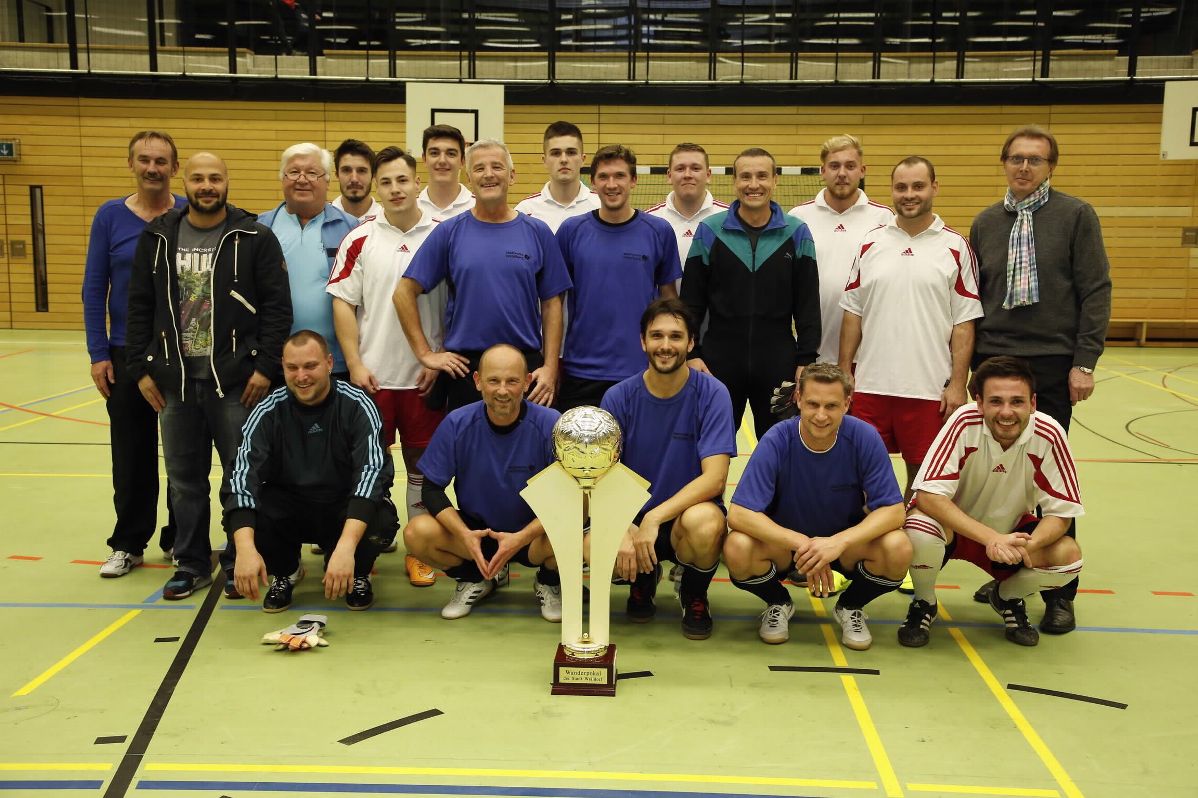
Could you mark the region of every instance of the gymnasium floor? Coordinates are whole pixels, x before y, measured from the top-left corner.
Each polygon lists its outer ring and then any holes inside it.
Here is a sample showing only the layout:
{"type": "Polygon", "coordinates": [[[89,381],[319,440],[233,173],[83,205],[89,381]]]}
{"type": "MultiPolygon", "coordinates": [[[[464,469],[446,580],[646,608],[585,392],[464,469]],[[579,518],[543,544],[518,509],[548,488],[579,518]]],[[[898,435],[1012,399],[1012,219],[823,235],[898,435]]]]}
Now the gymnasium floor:
{"type": "Polygon", "coordinates": [[[1027,650],[1005,642],[994,612],[969,598],[983,575],[964,563],[952,563],[942,575],[941,614],[927,649],[902,650],[893,636],[908,599],[893,593],[871,606],[874,648],[862,653],[842,649],[827,619],[829,605],[793,591],[798,609],[788,645],[766,647],[756,638],[757,601],[720,580],[712,588],[716,633],[706,643],[684,640],[663,581],[656,622],[638,627],[625,622],[618,590],[612,627],[622,675],[617,698],[550,697],[547,684],[558,630],[539,618],[527,572],[465,619],[448,623],[437,616],[451,589],[445,579],[422,591],[407,585],[399,553],[379,559],[375,608],[357,614],[324,600],[314,575],[297,588],[295,608],[275,617],[211,590],[179,604],[159,600],[170,566],[155,557],[123,579],[101,580],[97,573],[112,521],[105,412],[89,380],[82,334],[0,331],[0,639],[0,792],[19,795],[243,796],[251,793],[677,797],[705,795],[865,796],[1198,796],[1195,661],[1198,645],[1195,521],[1198,498],[1198,352],[1192,349],[1110,349],[1101,362],[1095,398],[1079,407],[1071,434],[1089,514],[1080,526],[1086,565],[1077,631],[1027,650]],[[329,648],[286,655],[258,644],[259,636],[313,610],[330,613],[329,648]]]}

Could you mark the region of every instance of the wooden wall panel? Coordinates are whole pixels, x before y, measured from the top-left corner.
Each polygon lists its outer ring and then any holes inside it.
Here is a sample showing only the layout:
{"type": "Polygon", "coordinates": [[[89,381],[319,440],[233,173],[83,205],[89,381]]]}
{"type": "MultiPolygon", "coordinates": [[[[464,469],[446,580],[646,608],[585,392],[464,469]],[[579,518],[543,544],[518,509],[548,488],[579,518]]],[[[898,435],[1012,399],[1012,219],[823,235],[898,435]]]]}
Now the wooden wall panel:
{"type": "MultiPolygon", "coordinates": [[[[545,179],[540,148],[545,124],[558,118],[573,121],[582,129],[588,154],[604,143],[631,145],[644,165],[663,164],[673,144],[687,139],[705,145],[715,165],[728,165],[745,146],[765,146],[785,165],[818,165],[818,147],[828,136],[848,130],[862,137],[866,150],[868,191],[877,202],[889,202],[886,180],[891,165],[909,154],[921,154],[935,162],[940,183],[937,211],[955,228],[966,230],[977,212],[1001,198],[1005,185],[997,155],[1005,135],[1016,125],[1035,121],[1055,130],[1063,153],[1053,184],[1092,202],[1101,216],[1115,281],[1115,318],[1198,320],[1198,249],[1180,246],[1180,228],[1198,225],[1198,165],[1158,160],[1160,106],[1000,106],[856,108],[777,106],[755,108],[592,105],[550,106],[510,105],[505,109],[506,135],[518,173],[512,200],[538,191],[545,179]]],[[[29,241],[28,185],[42,184],[46,191],[51,312],[33,312],[32,255],[0,263],[0,326],[81,328],[79,292],[90,217],[99,203],[133,188],[124,158],[128,137],[137,129],[156,128],[172,132],[183,156],[207,149],[224,156],[230,167],[230,202],[259,213],[282,201],[277,174],[279,153],[292,142],[312,141],[333,149],[344,138],[356,136],[376,148],[403,142],[405,117],[403,106],[329,103],[159,100],[5,97],[0,98],[0,133],[22,138],[22,162],[0,165],[7,237],[29,241]]]]}

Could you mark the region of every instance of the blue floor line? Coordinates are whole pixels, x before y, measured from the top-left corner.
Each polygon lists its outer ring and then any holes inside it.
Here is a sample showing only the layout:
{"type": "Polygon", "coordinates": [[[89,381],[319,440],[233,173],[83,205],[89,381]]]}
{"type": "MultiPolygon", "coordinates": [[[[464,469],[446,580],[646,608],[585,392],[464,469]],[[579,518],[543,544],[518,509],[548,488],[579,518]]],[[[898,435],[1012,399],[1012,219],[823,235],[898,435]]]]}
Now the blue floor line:
{"type": "Polygon", "coordinates": [[[0,791],[7,790],[98,790],[103,786],[103,782],[99,780],[0,780],[0,791]]]}
{"type": "MultiPolygon", "coordinates": [[[[72,395],[81,392],[95,389],[94,385],[89,385],[69,391],[19,405],[16,408],[24,408],[72,395]]],[[[11,408],[0,408],[0,414],[14,412],[18,410],[11,408]]]]}
{"type": "MultiPolygon", "coordinates": [[[[778,798],[777,794],[763,794],[657,790],[533,787],[468,786],[421,784],[409,785],[370,783],[320,782],[209,781],[153,780],[141,779],[136,786],[136,790],[204,791],[231,791],[235,790],[297,793],[316,792],[348,793],[513,796],[528,796],[532,798],[714,798],[778,798]]],[[[789,792],[787,798],[817,798],[789,792]]]]}

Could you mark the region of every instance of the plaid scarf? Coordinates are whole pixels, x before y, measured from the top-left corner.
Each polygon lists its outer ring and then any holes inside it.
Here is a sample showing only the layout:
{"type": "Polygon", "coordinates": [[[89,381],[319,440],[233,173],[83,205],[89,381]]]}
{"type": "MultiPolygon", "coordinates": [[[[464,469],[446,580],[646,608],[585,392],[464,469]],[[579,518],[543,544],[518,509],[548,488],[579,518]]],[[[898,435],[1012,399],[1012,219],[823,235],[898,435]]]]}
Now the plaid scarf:
{"type": "Polygon", "coordinates": [[[1046,179],[1037,189],[1021,201],[1016,201],[1010,189],[1005,193],[1004,208],[1008,211],[1016,212],[1017,216],[1009,237],[1006,275],[1007,279],[1007,292],[1001,307],[1005,310],[1035,304],[1039,301],[1039,288],[1034,239],[1033,214],[1048,201],[1050,185],[1046,179]]]}

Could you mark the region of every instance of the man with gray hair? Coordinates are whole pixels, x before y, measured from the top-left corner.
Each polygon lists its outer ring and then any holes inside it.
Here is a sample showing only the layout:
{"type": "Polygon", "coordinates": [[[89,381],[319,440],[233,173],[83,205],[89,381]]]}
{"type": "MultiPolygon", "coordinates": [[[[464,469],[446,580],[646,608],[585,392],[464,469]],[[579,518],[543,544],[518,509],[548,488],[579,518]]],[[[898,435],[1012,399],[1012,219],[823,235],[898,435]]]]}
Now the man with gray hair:
{"type": "Polygon", "coordinates": [[[507,198],[515,177],[510,153],[504,142],[483,138],[466,149],[466,169],[476,200],[470,211],[441,222],[425,241],[395,291],[395,304],[407,340],[424,367],[441,371],[433,400],[453,410],[479,400],[472,378],[484,350],[502,342],[517,347],[527,359],[532,379],[526,395],[530,401],[550,408],[555,400],[563,329],[562,295],[573,286],[557,243],[546,223],[513,210],[507,198]],[[450,293],[446,311],[444,351],[433,351],[423,331],[416,297],[435,288],[447,280],[450,293]]]}
{"type": "MultiPolygon", "coordinates": [[[[978,321],[974,367],[994,355],[1012,355],[1027,361],[1035,378],[1038,410],[1052,417],[1068,433],[1074,403],[1088,399],[1095,387],[1093,372],[1102,353],[1111,310],[1111,278],[1099,220],[1090,204],[1054,189],[1049,182],[1060,157],[1056,138],[1047,130],[1032,124],[1013,131],[1003,144],[1000,156],[1008,186],[1005,198],[979,213],[970,229],[970,242],[978,259],[980,296],[985,316],[978,321]]],[[[1076,627],[1073,603],[1078,584],[1076,578],[1063,588],[1042,592],[1047,608],[1039,630],[1051,634],[1065,634],[1076,627]]],[[[993,580],[975,594],[977,601],[987,601],[996,584],[993,580]]],[[[1072,520],[1067,535],[1076,533],[1072,520]]]]}
{"type": "Polygon", "coordinates": [[[336,341],[331,297],[325,291],[336,254],[343,237],[358,224],[358,220],[327,201],[329,184],[334,168],[332,154],[313,143],[299,143],[287,148],[282,154],[279,173],[284,200],[279,206],[259,216],[259,222],[272,230],[281,244],[287,266],[293,309],[292,333],[305,328],[320,333],[328,342],[334,356],[334,376],[345,377],[348,373],[344,357],[336,341]]]}

